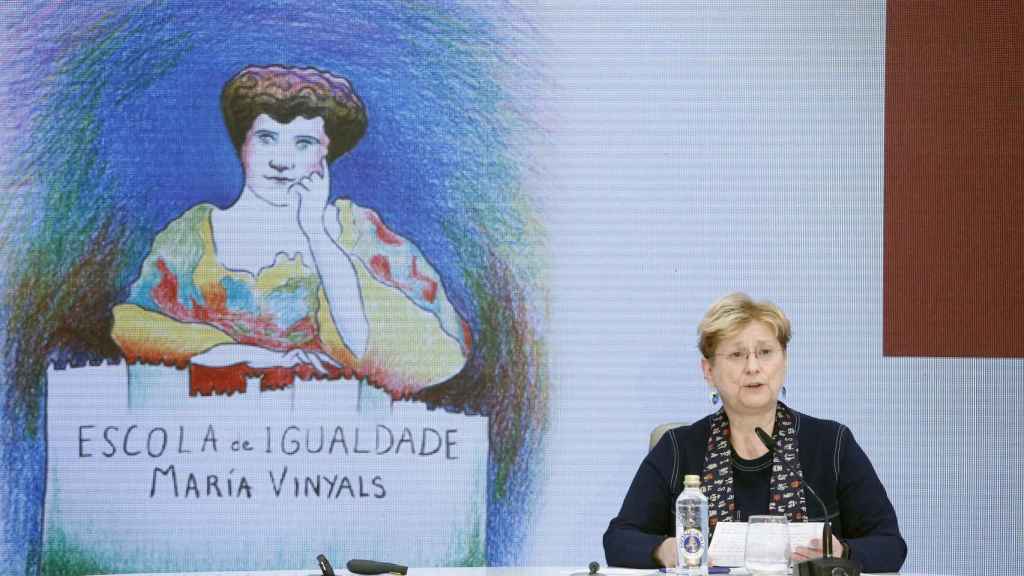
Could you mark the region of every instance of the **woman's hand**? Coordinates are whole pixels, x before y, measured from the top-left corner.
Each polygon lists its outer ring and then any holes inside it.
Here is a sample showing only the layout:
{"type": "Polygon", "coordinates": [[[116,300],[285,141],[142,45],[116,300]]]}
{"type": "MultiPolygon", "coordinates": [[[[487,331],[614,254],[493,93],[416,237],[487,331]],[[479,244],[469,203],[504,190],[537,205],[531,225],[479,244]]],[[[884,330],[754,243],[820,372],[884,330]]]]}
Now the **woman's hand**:
{"type": "Polygon", "coordinates": [[[675,537],[668,537],[655,549],[654,555],[656,562],[665,567],[675,567],[678,563],[678,551],[675,537]]]}
{"type": "Polygon", "coordinates": [[[297,217],[300,228],[307,238],[324,233],[324,215],[327,205],[330,192],[330,178],[326,159],[321,159],[319,169],[299,179],[290,186],[289,192],[296,195],[298,199],[297,217]]]}
{"type": "Polygon", "coordinates": [[[290,186],[289,192],[298,196],[298,216],[300,228],[307,240],[311,262],[320,278],[324,294],[329,304],[332,318],[346,346],[358,358],[362,358],[369,346],[369,323],[364,308],[354,264],[339,242],[332,238],[326,227],[325,219],[330,186],[327,159],[321,159],[318,170],[300,179],[290,186]]]}
{"type": "Polygon", "coordinates": [[[191,358],[191,363],[208,367],[224,367],[244,363],[251,367],[260,369],[269,368],[292,367],[302,364],[310,364],[318,374],[328,374],[327,366],[342,368],[341,364],[329,355],[319,351],[311,351],[296,349],[285,352],[271,350],[255,346],[240,344],[221,344],[213,347],[202,353],[191,358]]]}
{"type": "MultiPolygon", "coordinates": [[[[805,561],[824,556],[821,538],[815,538],[810,541],[808,546],[797,546],[792,553],[791,558],[794,563],[805,561]]],[[[843,555],[844,547],[841,541],[832,535],[832,547],[833,557],[840,557],[843,555]]]]}
{"type": "MultiPolygon", "coordinates": [[[[288,352],[283,354],[279,366],[293,367],[300,364],[310,364],[318,374],[327,375],[328,373],[327,365],[337,369],[341,369],[342,365],[327,354],[319,351],[307,351],[299,349],[293,349],[288,352]]],[[[264,368],[268,366],[258,366],[251,364],[255,368],[264,368]]]]}

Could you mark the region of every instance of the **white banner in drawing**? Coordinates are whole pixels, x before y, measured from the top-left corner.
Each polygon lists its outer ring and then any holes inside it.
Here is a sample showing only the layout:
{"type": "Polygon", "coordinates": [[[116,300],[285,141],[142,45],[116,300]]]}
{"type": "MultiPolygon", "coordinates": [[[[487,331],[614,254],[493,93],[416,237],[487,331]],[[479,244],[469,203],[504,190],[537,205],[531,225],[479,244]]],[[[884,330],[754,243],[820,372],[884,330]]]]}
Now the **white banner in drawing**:
{"type": "Polygon", "coordinates": [[[483,557],[486,521],[487,418],[432,411],[415,402],[392,403],[385,394],[354,381],[300,381],[286,390],[259,392],[258,382],[249,383],[248,392],[229,396],[189,397],[186,372],[164,367],[102,366],[49,371],[47,413],[48,455],[46,510],[47,538],[117,570],[176,569],[182,570],[291,568],[314,565],[316,553],[333,553],[334,558],[363,557],[386,558],[414,565],[435,565],[470,562],[483,557]],[[132,369],[131,399],[126,371],[132,369]]]}

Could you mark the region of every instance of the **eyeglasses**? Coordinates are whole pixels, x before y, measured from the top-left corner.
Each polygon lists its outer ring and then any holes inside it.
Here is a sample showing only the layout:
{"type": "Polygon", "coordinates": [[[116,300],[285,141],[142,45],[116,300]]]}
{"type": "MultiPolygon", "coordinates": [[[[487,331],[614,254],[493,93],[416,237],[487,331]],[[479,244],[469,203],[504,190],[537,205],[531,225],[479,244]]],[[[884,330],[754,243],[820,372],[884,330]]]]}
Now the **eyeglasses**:
{"type": "Polygon", "coordinates": [[[782,354],[782,348],[774,346],[763,346],[755,349],[756,350],[740,349],[734,350],[730,352],[714,355],[723,359],[728,363],[735,366],[740,366],[746,364],[752,353],[760,364],[769,364],[779,359],[782,354]]]}

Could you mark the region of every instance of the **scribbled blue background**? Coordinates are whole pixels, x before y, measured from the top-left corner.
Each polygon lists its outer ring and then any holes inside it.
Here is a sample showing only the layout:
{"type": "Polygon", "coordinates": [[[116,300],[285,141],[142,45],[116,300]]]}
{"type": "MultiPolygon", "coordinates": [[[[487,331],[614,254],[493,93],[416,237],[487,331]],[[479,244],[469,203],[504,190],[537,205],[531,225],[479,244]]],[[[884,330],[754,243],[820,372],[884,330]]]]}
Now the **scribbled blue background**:
{"type": "Polygon", "coordinates": [[[405,2],[44,2],[5,3],[0,12],[7,39],[0,40],[0,111],[7,127],[0,145],[3,185],[0,255],[5,263],[0,279],[0,389],[3,395],[0,459],[4,569],[14,573],[54,572],[43,567],[42,511],[45,469],[45,366],[119,360],[109,334],[112,306],[123,298],[155,233],[197,201],[229,206],[241,189],[242,173],[221,118],[218,96],[225,81],[248,64],[282,64],[322,68],[349,78],[369,108],[369,130],[358,148],[332,165],[332,193],[377,210],[391,228],[416,243],[440,273],[453,304],[471,324],[475,343],[473,356],[462,374],[421,394],[420,399],[444,409],[491,417],[486,563],[514,564],[521,553],[534,484],[547,415],[543,338],[544,242],[522,180],[531,167],[528,143],[544,135],[533,119],[536,92],[543,79],[532,70],[531,31],[511,6],[405,2]]]}

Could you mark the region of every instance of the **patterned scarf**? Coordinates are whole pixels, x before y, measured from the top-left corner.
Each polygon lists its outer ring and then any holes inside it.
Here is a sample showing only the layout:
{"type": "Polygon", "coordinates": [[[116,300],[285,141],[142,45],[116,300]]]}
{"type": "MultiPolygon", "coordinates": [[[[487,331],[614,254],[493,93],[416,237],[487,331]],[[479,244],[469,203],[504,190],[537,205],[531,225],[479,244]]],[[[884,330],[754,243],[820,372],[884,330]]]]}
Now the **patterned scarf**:
{"type": "MultiPolygon", "coordinates": [[[[782,402],[777,402],[774,438],[777,448],[773,455],[770,489],[769,515],[786,515],[790,522],[804,522],[808,514],[802,488],[802,471],[798,461],[799,451],[794,415],[782,402]]],[[[735,521],[735,508],[729,427],[729,422],[723,407],[711,418],[711,426],[702,478],[702,489],[709,501],[709,528],[712,534],[717,522],[735,521]]]]}

